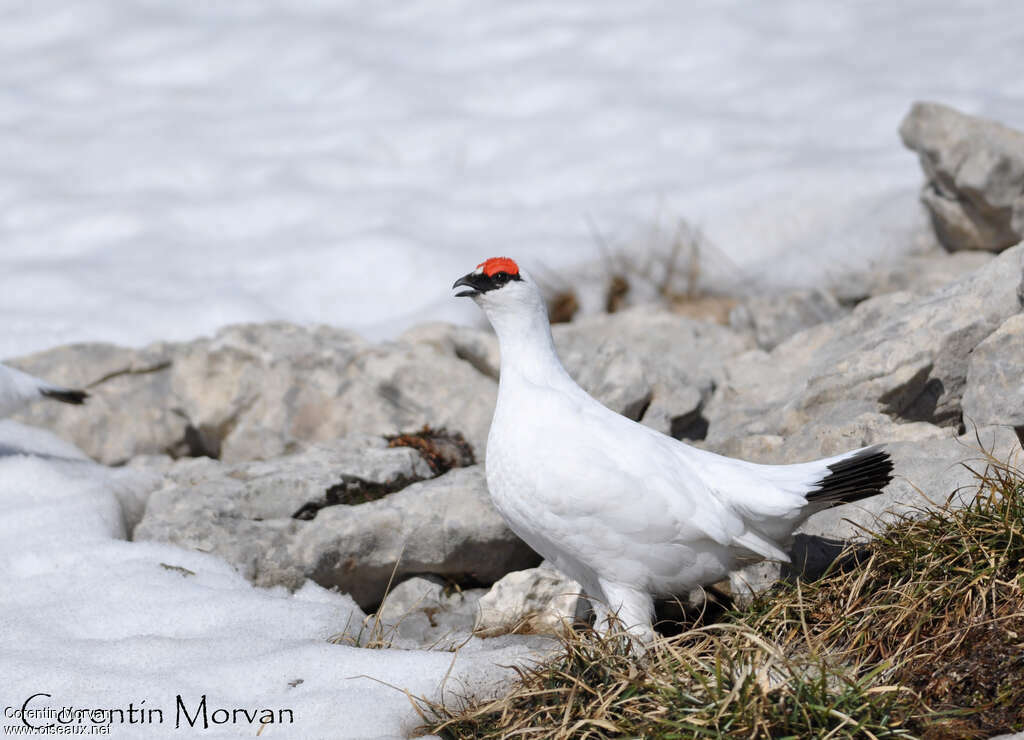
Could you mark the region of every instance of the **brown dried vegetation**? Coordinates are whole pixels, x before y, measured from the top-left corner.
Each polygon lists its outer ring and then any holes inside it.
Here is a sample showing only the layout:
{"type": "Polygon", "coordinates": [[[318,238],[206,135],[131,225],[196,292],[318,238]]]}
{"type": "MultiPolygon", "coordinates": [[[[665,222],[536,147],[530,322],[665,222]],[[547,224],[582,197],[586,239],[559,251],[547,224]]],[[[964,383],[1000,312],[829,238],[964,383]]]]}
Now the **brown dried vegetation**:
{"type": "MultiPolygon", "coordinates": [[[[701,231],[684,220],[678,220],[669,232],[664,232],[659,224],[652,233],[643,235],[641,244],[629,243],[615,248],[592,226],[594,237],[602,258],[604,283],[602,295],[604,313],[614,313],[628,307],[633,299],[632,293],[637,292],[646,300],[659,301],[672,311],[691,318],[711,320],[721,324],[728,324],[729,313],[739,302],[733,297],[709,291],[702,283],[703,264],[712,250],[701,231]]],[[[544,279],[550,321],[554,324],[572,321],[580,308],[580,302],[573,283],[548,275],[544,279]]],[[[725,259],[723,255],[715,253],[717,260],[725,259]]]]}
{"type": "Polygon", "coordinates": [[[435,475],[440,475],[456,467],[465,467],[475,464],[475,457],[472,447],[460,432],[450,432],[444,428],[436,430],[425,424],[418,432],[386,436],[389,447],[410,447],[418,451],[435,475]]]}

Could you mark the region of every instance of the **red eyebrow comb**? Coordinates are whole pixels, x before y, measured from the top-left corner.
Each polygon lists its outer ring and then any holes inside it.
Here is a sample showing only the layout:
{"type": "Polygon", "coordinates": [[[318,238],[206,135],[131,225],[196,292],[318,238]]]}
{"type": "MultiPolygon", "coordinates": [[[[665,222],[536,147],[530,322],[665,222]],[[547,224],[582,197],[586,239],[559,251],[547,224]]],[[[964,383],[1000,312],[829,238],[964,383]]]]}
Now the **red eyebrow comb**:
{"type": "Polygon", "coordinates": [[[478,269],[482,268],[484,274],[490,277],[502,271],[514,276],[519,274],[519,268],[515,261],[506,257],[497,257],[488,259],[484,262],[477,265],[478,269]]]}

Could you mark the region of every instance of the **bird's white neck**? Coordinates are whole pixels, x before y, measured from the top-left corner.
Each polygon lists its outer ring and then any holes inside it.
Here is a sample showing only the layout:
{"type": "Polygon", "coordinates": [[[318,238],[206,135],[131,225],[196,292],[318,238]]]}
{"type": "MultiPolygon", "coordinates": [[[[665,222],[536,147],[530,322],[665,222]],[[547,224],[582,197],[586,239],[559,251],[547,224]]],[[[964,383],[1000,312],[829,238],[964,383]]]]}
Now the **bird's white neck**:
{"type": "Polygon", "coordinates": [[[561,388],[565,390],[578,387],[565,370],[556,352],[546,308],[539,300],[536,304],[514,311],[496,310],[488,311],[488,317],[498,337],[501,355],[501,381],[524,380],[533,384],[561,388]]]}

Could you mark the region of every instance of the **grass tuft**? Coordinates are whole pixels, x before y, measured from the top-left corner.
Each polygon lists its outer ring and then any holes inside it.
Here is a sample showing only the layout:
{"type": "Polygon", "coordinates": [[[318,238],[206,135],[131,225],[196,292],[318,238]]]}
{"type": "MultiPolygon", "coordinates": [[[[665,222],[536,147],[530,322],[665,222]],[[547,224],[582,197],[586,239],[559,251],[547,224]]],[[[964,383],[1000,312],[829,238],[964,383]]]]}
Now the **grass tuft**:
{"type": "Polygon", "coordinates": [[[719,622],[692,626],[676,636],[658,639],[639,661],[620,638],[604,639],[587,629],[567,636],[554,660],[519,671],[519,679],[509,693],[494,700],[450,706],[421,703],[434,719],[428,730],[446,738],[758,737],[891,738],[980,738],[1024,728],[1024,479],[1019,471],[991,459],[978,477],[978,494],[966,508],[912,512],[878,534],[850,570],[827,573],[821,580],[776,586],[746,609],[727,612],[719,622]]]}

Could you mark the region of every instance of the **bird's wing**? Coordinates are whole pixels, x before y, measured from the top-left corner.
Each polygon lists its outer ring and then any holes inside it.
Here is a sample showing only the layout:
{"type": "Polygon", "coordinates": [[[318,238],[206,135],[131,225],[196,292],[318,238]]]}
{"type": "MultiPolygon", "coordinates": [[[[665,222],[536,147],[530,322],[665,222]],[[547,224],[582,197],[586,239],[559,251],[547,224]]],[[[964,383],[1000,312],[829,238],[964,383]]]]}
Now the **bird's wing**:
{"type": "Polygon", "coordinates": [[[714,509],[705,506],[705,510],[727,523],[726,535],[730,546],[742,549],[763,558],[788,562],[790,558],[774,538],[779,529],[777,521],[795,514],[804,503],[803,497],[790,494],[759,476],[756,468],[746,463],[699,450],[660,434],[659,441],[685,469],[688,475],[697,479],[706,493],[705,500],[713,500],[717,505],[714,509]]]}
{"type": "Polygon", "coordinates": [[[694,470],[693,462],[677,454],[678,441],[608,411],[585,407],[571,413],[548,415],[532,429],[538,449],[548,449],[539,459],[535,473],[537,489],[551,492],[544,500],[545,514],[575,525],[556,527],[568,546],[575,537],[647,549],[644,557],[656,557],[656,545],[698,545],[703,542],[744,549],[762,557],[787,560],[785,553],[749,525],[740,511],[694,470]]]}
{"type": "Polygon", "coordinates": [[[780,546],[779,540],[788,536],[805,509],[809,471],[794,468],[791,475],[780,482],[777,475],[769,476],[778,466],[765,466],[725,457],[693,447],[617,415],[619,429],[614,430],[626,455],[612,457],[620,469],[643,474],[636,490],[642,490],[663,508],[664,515],[676,528],[677,538],[686,541],[704,536],[719,544],[741,549],[759,557],[788,562],[790,557],[780,546]]]}

